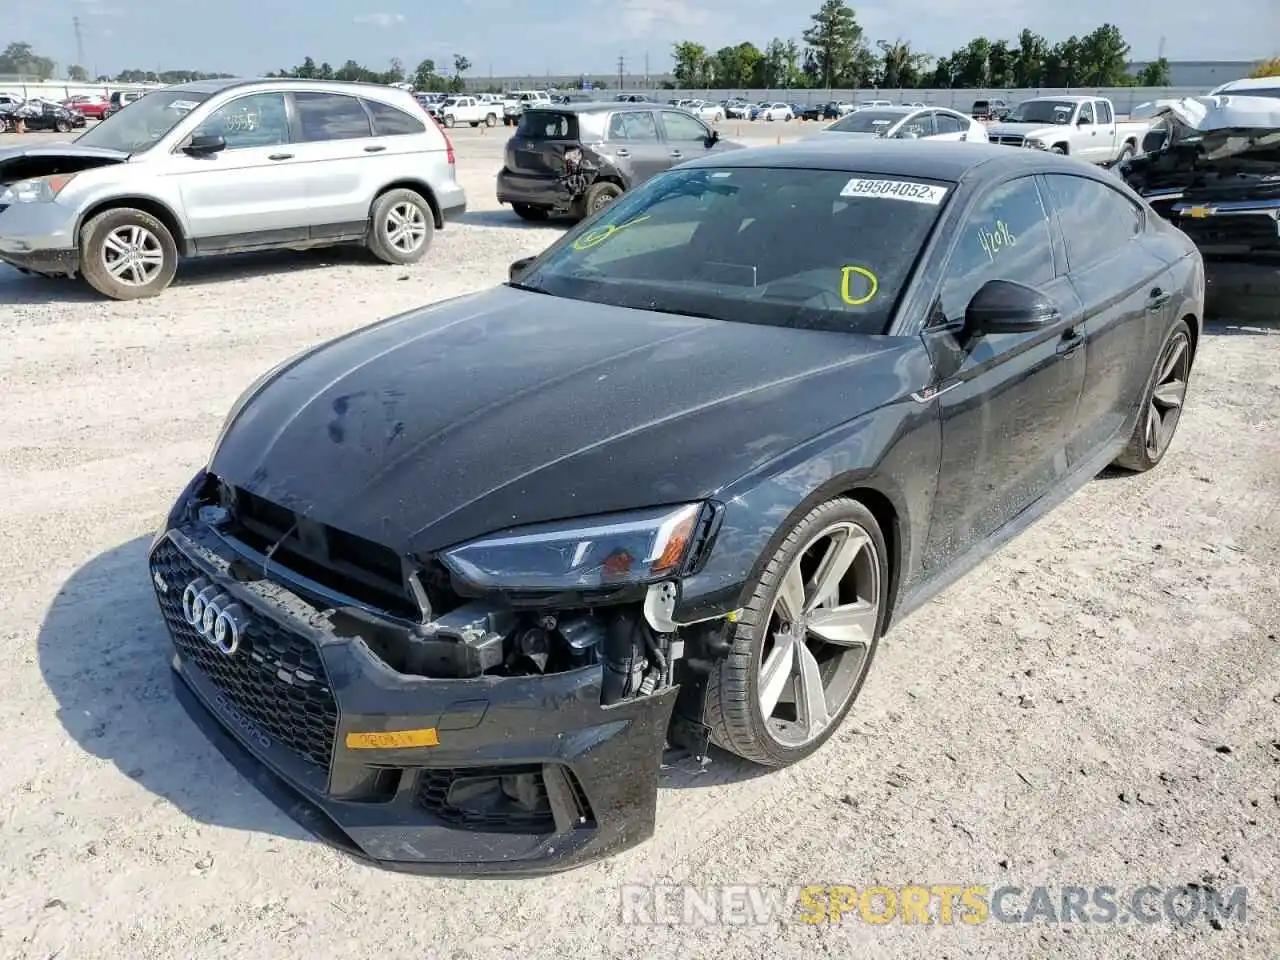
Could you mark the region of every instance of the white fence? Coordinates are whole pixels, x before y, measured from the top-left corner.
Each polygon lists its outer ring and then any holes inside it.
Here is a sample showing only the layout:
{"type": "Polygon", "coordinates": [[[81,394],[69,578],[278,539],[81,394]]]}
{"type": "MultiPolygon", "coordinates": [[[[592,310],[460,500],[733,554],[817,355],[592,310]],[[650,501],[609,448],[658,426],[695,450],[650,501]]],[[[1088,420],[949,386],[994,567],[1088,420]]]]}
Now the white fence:
{"type": "Polygon", "coordinates": [[[99,95],[105,97],[116,91],[130,92],[157,89],[165,85],[156,83],[80,83],[69,81],[34,81],[28,82],[0,79],[0,93],[14,94],[25,99],[38,98],[60,101],[79,95],[99,95]]]}

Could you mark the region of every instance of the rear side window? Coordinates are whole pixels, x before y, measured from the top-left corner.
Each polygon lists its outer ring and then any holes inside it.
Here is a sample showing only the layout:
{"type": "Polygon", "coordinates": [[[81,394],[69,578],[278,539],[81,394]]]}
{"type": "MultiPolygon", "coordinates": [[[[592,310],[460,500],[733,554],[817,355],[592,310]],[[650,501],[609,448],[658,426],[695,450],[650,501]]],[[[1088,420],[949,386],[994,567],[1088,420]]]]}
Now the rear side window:
{"type": "Polygon", "coordinates": [[[1089,178],[1056,174],[1045,177],[1050,199],[1057,210],[1065,241],[1069,267],[1073,272],[1101,262],[1113,256],[1140,232],[1143,220],[1140,209],[1126,197],[1103,183],[1089,178]]]}
{"type": "Polygon", "coordinates": [[[949,114],[939,112],[935,114],[935,118],[936,130],[938,134],[948,134],[959,133],[967,129],[967,124],[962,125],[959,118],[949,114]]]}
{"type": "Polygon", "coordinates": [[[533,110],[527,109],[522,115],[516,133],[520,138],[536,140],[577,140],[579,136],[577,118],[573,114],[541,109],[533,110]]]}
{"type": "Polygon", "coordinates": [[[1098,101],[1096,106],[1097,112],[1097,119],[1100,124],[1107,124],[1111,123],[1113,119],[1110,105],[1102,101],[1098,101]]]}
{"type": "Polygon", "coordinates": [[[426,129],[423,121],[397,108],[375,100],[365,100],[364,103],[372,116],[375,136],[391,136],[423,133],[426,129]]]}
{"type": "Polygon", "coordinates": [[[303,141],[329,141],[370,137],[372,133],[369,117],[357,98],[339,94],[308,92],[294,93],[303,141]]]}
{"type": "Polygon", "coordinates": [[[655,142],[659,140],[657,128],[653,115],[650,111],[626,111],[612,114],[610,118],[608,130],[608,140],[613,141],[640,142],[655,142]]]}

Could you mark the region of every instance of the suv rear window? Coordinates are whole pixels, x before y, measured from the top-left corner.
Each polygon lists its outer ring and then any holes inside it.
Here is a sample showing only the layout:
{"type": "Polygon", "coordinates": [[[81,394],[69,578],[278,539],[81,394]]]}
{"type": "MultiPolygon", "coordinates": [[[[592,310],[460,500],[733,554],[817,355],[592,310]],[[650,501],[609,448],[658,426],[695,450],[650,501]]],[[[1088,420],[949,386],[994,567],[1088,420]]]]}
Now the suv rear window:
{"type": "Polygon", "coordinates": [[[579,135],[577,118],[574,114],[542,109],[526,110],[521,117],[516,133],[521,138],[537,140],[577,140],[579,135]]]}

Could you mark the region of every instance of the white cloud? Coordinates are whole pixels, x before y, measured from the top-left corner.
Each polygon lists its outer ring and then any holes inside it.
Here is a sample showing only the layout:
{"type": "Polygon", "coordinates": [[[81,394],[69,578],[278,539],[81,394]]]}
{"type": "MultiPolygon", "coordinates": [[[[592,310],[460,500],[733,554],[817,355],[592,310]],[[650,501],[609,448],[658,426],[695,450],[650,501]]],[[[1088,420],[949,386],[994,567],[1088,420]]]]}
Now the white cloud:
{"type": "Polygon", "coordinates": [[[356,24],[365,24],[385,28],[406,22],[406,17],[399,13],[376,12],[358,15],[353,19],[356,24]]]}
{"type": "Polygon", "coordinates": [[[687,0],[608,0],[607,5],[612,16],[617,18],[612,25],[622,37],[642,37],[658,31],[666,33],[674,29],[687,29],[706,25],[712,16],[710,11],[687,0]]]}

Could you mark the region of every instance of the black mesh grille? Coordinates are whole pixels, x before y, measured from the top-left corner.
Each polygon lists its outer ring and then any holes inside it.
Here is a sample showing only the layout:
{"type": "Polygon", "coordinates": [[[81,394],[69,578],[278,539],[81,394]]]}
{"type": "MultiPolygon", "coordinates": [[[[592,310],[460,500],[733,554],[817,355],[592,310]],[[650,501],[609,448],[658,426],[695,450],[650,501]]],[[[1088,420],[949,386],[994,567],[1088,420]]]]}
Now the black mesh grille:
{"type": "Polygon", "coordinates": [[[1198,246],[1208,247],[1221,246],[1246,246],[1255,250],[1280,250],[1280,232],[1275,219],[1265,215],[1249,216],[1242,215],[1199,218],[1183,215],[1177,216],[1176,223],[1198,246]]]}
{"type": "Polygon", "coordinates": [[[327,773],[336,733],[337,711],[331,687],[316,647],[307,639],[292,633],[267,618],[251,615],[242,635],[239,649],[229,657],[195,632],[184,616],[181,597],[186,585],[201,575],[201,571],[167,539],[158,546],[151,562],[152,570],[161,576],[169,588],[157,597],[176,648],[186,660],[194,664],[231,702],[268,735],[327,773]]]}
{"type": "Polygon", "coordinates": [[[420,772],[415,795],[418,805],[456,826],[478,830],[533,834],[552,833],[555,827],[541,765],[426,769],[420,772]]]}

